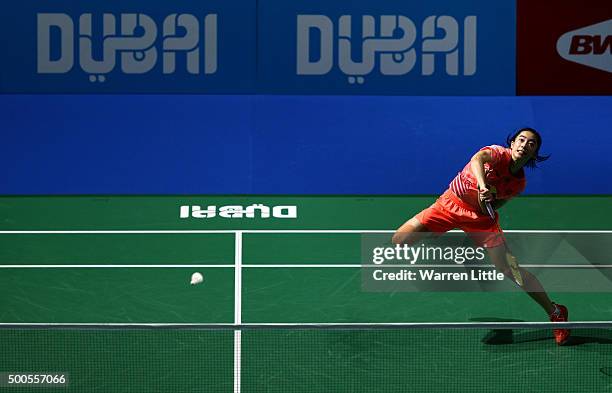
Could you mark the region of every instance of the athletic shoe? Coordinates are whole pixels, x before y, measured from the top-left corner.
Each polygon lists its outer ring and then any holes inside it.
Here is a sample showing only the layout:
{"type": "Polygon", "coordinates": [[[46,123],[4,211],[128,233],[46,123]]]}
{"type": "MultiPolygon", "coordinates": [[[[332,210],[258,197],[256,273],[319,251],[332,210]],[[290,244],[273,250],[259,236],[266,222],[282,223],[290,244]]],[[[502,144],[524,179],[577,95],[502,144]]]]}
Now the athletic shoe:
{"type": "MultiPolygon", "coordinates": [[[[567,308],[563,305],[553,303],[559,310],[559,314],[552,313],[550,316],[550,321],[555,322],[568,322],[568,312],[567,308]]],[[[559,345],[563,345],[567,343],[569,339],[570,335],[570,329],[554,329],[553,331],[555,338],[556,343],[559,345]]]]}

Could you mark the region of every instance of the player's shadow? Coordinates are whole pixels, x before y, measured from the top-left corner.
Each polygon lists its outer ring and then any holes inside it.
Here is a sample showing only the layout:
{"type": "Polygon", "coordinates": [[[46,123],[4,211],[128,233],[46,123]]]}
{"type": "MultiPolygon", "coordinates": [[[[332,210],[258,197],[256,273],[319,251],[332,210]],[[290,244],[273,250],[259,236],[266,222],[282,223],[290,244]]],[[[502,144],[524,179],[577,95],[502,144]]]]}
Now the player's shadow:
{"type": "MultiPolygon", "coordinates": [[[[528,343],[541,341],[554,340],[552,330],[548,329],[531,329],[527,330],[519,329],[491,329],[481,338],[481,342],[486,345],[502,345],[528,343]]],[[[590,344],[612,345],[612,329],[600,329],[586,328],[584,329],[575,329],[567,342],[563,346],[574,346],[590,344]]],[[[479,322],[523,322],[525,321],[514,319],[506,319],[491,317],[484,317],[482,318],[471,318],[470,321],[479,322]]]]}
{"type": "MultiPolygon", "coordinates": [[[[487,332],[485,336],[481,338],[481,343],[488,345],[502,345],[511,344],[515,343],[515,339],[513,329],[492,329],[487,332]]],[[[495,323],[497,322],[501,323],[506,322],[524,322],[523,320],[503,318],[489,317],[480,317],[478,318],[470,318],[469,321],[472,322],[491,322],[495,323]]]]}
{"type": "Polygon", "coordinates": [[[594,335],[589,335],[589,336],[581,334],[582,335],[572,335],[569,340],[564,346],[575,346],[579,345],[595,343],[597,344],[612,345],[612,330],[606,329],[601,332],[603,334],[594,335]],[[602,335],[605,333],[605,336],[602,335]]]}

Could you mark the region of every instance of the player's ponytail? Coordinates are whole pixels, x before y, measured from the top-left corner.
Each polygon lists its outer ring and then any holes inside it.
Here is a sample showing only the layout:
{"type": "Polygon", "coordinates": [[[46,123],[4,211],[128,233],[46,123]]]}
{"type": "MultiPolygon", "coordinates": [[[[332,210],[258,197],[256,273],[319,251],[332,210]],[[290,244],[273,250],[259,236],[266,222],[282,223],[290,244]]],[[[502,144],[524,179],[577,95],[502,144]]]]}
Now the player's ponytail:
{"type": "Polygon", "coordinates": [[[524,165],[532,169],[537,168],[537,163],[543,162],[550,158],[550,155],[540,155],[539,152],[542,145],[542,138],[538,131],[530,127],[522,127],[513,134],[508,135],[506,142],[509,148],[511,144],[522,131],[528,131],[534,134],[536,138],[537,145],[534,156],[524,165]]]}

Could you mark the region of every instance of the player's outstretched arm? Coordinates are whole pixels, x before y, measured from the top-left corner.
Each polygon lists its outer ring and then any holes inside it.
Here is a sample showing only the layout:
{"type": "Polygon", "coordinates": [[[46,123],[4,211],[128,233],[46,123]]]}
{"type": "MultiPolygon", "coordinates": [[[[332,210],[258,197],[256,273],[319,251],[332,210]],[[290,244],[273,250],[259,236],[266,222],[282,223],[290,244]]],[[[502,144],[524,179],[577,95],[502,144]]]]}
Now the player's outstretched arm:
{"type": "Polygon", "coordinates": [[[488,187],[485,176],[484,164],[487,163],[492,162],[492,158],[491,153],[487,150],[482,150],[478,152],[471,158],[470,163],[472,171],[476,179],[478,188],[480,191],[480,201],[493,201],[493,196],[488,187]]]}

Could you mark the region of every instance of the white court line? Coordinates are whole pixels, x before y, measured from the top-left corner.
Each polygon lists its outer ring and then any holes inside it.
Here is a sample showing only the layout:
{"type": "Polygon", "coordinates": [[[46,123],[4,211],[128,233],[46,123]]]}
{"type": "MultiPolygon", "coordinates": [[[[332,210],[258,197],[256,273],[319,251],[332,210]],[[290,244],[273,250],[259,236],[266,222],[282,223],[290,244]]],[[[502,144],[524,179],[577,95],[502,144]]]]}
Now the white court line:
{"type": "Polygon", "coordinates": [[[72,327],[77,328],[81,327],[86,328],[107,327],[111,328],[132,327],[173,328],[196,328],[200,327],[221,328],[247,328],[268,327],[272,328],[295,327],[313,328],[322,327],[408,327],[434,327],[438,326],[447,327],[465,327],[496,326],[501,325],[508,326],[543,327],[571,325],[591,325],[596,326],[601,325],[610,326],[612,321],[580,321],[558,322],[531,322],[527,321],[519,322],[497,322],[473,321],[471,322],[359,322],[293,323],[276,322],[270,323],[244,323],[240,324],[224,323],[115,323],[94,323],[64,322],[54,323],[40,322],[36,323],[20,322],[0,322],[0,327],[72,327]]]}
{"type": "MultiPolygon", "coordinates": [[[[397,230],[386,230],[375,229],[371,230],[242,230],[243,233],[395,233],[397,230]]],[[[505,233],[612,233],[612,230],[521,230],[515,229],[517,230],[504,230],[505,233]]],[[[451,230],[450,233],[464,233],[462,230],[451,230]]]]}
{"type": "MultiPolygon", "coordinates": [[[[238,266],[232,264],[171,264],[165,264],[161,265],[157,264],[107,264],[103,265],[99,264],[40,264],[36,265],[24,264],[13,264],[9,265],[0,265],[0,269],[7,268],[19,269],[40,268],[145,268],[233,268],[238,266]]],[[[360,268],[364,267],[389,268],[435,268],[439,267],[446,268],[474,268],[478,267],[487,268],[494,268],[492,264],[464,265],[456,264],[452,265],[438,264],[405,265],[345,264],[240,264],[240,268],[360,268]]],[[[536,268],[592,268],[596,269],[605,268],[612,268],[612,264],[606,265],[563,264],[545,265],[547,264],[519,264],[523,267],[536,268]]]]}
{"type": "MultiPolygon", "coordinates": [[[[242,291],[242,232],[238,231],[235,234],[235,248],[234,252],[235,258],[235,275],[234,284],[235,288],[234,303],[234,324],[239,326],[242,322],[241,314],[242,312],[242,304],[241,306],[242,291]]],[[[234,330],[234,393],[241,393],[241,330],[234,330]]]]}
{"type": "Polygon", "coordinates": [[[235,264],[159,264],[42,264],[34,265],[26,264],[21,265],[19,264],[13,264],[9,265],[0,265],[0,269],[5,268],[234,268],[235,264]]]}
{"type": "Polygon", "coordinates": [[[216,234],[220,233],[225,234],[232,234],[237,232],[239,230],[8,230],[4,231],[0,231],[0,234],[184,234],[188,233],[199,234],[216,234]]]}
{"type": "MultiPolygon", "coordinates": [[[[6,230],[0,231],[0,235],[5,234],[186,234],[190,233],[197,234],[232,234],[237,232],[253,234],[264,233],[272,234],[277,233],[369,233],[395,233],[395,230],[382,230],[378,229],[362,230],[332,230],[328,229],[318,230],[276,230],[246,229],[244,230],[241,229],[237,230],[6,230]]],[[[504,230],[505,233],[594,233],[599,234],[608,233],[612,233],[612,230],[504,230]]],[[[459,230],[452,230],[451,233],[463,233],[459,230]]]]}
{"type": "MultiPolygon", "coordinates": [[[[244,264],[243,268],[315,268],[319,267],[328,268],[362,268],[360,267],[377,268],[475,268],[479,267],[484,268],[495,268],[492,264],[465,265],[457,264],[450,265],[442,264],[426,264],[400,265],[352,264],[312,264],[308,265],[300,264],[244,264]]],[[[539,264],[519,264],[523,267],[538,268],[612,268],[612,264],[608,265],[603,265],[557,264],[553,265],[539,264]]]]}

